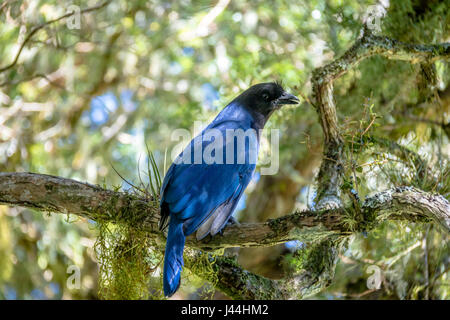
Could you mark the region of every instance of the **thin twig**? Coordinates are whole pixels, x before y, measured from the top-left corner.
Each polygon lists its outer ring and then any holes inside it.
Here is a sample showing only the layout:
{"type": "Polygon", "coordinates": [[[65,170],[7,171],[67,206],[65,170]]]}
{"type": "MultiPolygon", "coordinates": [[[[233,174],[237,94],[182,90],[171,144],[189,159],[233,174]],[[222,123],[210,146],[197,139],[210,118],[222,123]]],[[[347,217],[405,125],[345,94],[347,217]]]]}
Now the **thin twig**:
{"type": "MultiPolygon", "coordinates": [[[[26,37],[19,48],[18,52],[16,54],[14,60],[10,64],[0,68],[0,73],[1,73],[15,66],[24,48],[27,43],[38,31],[51,24],[57,22],[73,15],[77,12],[74,11],[73,12],[69,12],[57,18],[53,19],[34,27],[26,37]]],[[[81,10],[80,13],[85,13],[97,10],[102,8],[106,6],[112,0],[108,0],[98,5],[81,10]]]]}

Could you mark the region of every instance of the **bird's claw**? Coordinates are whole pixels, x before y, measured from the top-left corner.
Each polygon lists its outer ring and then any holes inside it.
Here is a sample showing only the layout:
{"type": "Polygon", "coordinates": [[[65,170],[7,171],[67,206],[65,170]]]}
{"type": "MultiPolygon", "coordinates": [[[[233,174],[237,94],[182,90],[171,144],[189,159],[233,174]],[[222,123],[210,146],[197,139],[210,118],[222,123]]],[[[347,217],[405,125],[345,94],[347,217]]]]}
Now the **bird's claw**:
{"type": "Polygon", "coordinates": [[[227,222],[225,226],[225,227],[229,225],[237,225],[239,226],[240,224],[232,215],[227,222]]]}
{"type": "Polygon", "coordinates": [[[218,233],[219,235],[223,236],[223,233],[226,227],[230,226],[235,225],[239,226],[241,224],[232,216],[231,216],[225,225],[218,233]]]}

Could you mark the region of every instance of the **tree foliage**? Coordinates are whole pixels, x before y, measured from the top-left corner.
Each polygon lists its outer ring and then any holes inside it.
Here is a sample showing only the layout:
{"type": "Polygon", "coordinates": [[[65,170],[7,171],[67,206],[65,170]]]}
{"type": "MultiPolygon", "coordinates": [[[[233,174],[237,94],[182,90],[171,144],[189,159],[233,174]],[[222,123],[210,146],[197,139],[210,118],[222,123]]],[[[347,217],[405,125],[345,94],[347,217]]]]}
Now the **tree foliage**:
{"type": "MultiPolygon", "coordinates": [[[[304,100],[298,108],[287,107],[274,115],[267,127],[280,129],[280,165],[277,175],[265,176],[257,174],[236,217],[243,222],[262,222],[302,210],[314,210],[319,185],[317,175],[323,159],[324,134],[313,97],[313,71],[343,56],[361,36],[364,14],[376,1],[317,0],[303,2],[277,1],[104,1],[4,0],[0,7],[0,172],[36,172],[84,181],[117,191],[136,192],[135,186],[154,195],[149,183],[157,178],[148,150],[152,150],[155,164],[161,176],[170,163],[174,148],[180,143],[172,133],[177,129],[193,130],[195,120],[206,124],[233,97],[253,83],[278,80],[304,100]],[[70,4],[81,9],[80,28],[69,28],[69,22],[70,4]]],[[[414,63],[374,55],[351,68],[334,82],[333,97],[343,144],[342,182],[339,186],[344,207],[355,209],[343,215],[346,229],[354,232],[339,255],[332,283],[327,289],[308,293],[317,298],[449,299],[449,262],[448,233],[431,223],[387,220],[366,232],[360,228],[359,208],[366,197],[380,191],[401,186],[409,186],[450,199],[449,141],[450,135],[450,98],[448,58],[414,63]],[[375,274],[378,269],[382,281],[378,289],[368,285],[375,274]]],[[[141,291],[120,293],[127,298],[160,298],[159,250],[145,257],[141,251],[161,244],[147,243],[136,230],[71,215],[47,215],[28,208],[0,206],[0,298],[13,299],[65,298],[111,298],[128,284],[138,284],[124,277],[107,281],[105,271],[118,266],[121,275],[140,274],[149,288],[148,295],[141,291]],[[79,289],[68,286],[68,268],[71,264],[80,268],[81,284],[79,289]],[[108,261],[113,246],[127,248],[108,261]],[[112,245],[102,255],[94,251],[108,243],[112,245]],[[126,265],[127,254],[135,256],[134,264],[126,265]]],[[[180,292],[181,297],[211,297],[211,283],[230,296],[236,297],[240,291],[220,287],[226,274],[211,274],[218,270],[233,270],[258,284],[261,276],[278,280],[309,265],[318,252],[327,252],[329,243],[293,241],[265,248],[232,248],[197,260],[196,251],[186,260],[198,262],[208,275],[201,279],[187,274],[180,292]]],[[[390,0],[378,34],[409,44],[433,45],[449,41],[450,12],[448,1],[390,0]]],[[[318,260],[331,262],[324,253],[318,260]]],[[[224,297],[218,290],[213,297],[224,297]]]]}

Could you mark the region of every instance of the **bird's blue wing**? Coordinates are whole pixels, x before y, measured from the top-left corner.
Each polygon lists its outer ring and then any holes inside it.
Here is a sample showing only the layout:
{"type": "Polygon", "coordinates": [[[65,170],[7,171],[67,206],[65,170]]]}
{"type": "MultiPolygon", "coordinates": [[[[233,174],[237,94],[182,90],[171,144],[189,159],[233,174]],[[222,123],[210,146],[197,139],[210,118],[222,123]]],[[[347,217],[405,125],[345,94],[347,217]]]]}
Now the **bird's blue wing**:
{"type": "MultiPolygon", "coordinates": [[[[174,163],[169,169],[164,179],[161,194],[162,221],[166,223],[168,217],[173,215],[179,220],[184,221],[184,232],[186,236],[198,229],[200,225],[213,215],[215,221],[214,230],[220,230],[229,218],[251,179],[256,165],[247,161],[239,165],[236,160],[231,164],[226,164],[224,160],[222,164],[192,164],[174,163]]],[[[242,124],[233,121],[229,122],[222,122],[214,129],[222,130],[239,128],[242,124]]],[[[203,142],[203,147],[207,146],[209,142],[203,142]]]]}

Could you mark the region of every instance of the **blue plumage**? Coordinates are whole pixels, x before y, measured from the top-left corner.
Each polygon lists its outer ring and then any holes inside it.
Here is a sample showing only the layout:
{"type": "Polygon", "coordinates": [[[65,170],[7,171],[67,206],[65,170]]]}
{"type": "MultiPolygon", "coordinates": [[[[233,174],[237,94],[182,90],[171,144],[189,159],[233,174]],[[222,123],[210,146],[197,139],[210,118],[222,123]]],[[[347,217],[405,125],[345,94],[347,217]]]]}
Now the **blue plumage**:
{"type": "Polygon", "coordinates": [[[195,138],[190,143],[177,158],[166,173],[161,190],[161,229],[169,225],[164,262],[164,292],[166,296],[171,296],[178,288],[180,284],[180,276],[183,264],[183,251],[186,237],[197,231],[197,239],[201,239],[209,235],[214,236],[225,226],[251,179],[255,168],[256,157],[259,147],[259,134],[265,123],[274,110],[283,104],[290,104],[299,102],[296,97],[286,93],[279,84],[273,83],[254,85],[239,96],[223,109],[211,123],[195,138]],[[245,144],[240,144],[239,137],[226,135],[231,133],[251,132],[244,140],[245,144]],[[201,157],[199,162],[198,152],[209,152],[208,154],[200,153],[201,157]]]}

